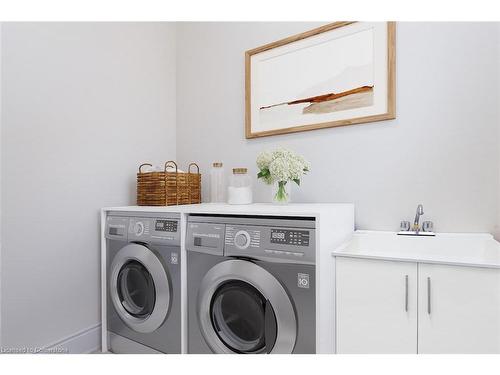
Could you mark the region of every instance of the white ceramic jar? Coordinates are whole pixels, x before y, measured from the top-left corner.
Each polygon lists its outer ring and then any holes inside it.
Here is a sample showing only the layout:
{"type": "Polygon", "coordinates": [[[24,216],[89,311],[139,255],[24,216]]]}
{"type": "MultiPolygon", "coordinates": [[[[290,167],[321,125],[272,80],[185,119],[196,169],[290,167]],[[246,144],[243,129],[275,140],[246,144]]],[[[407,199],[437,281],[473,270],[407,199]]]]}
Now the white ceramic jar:
{"type": "Polygon", "coordinates": [[[247,168],[234,168],[232,176],[231,176],[228,188],[228,204],[252,204],[252,182],[251,178],[247,172],[247,168]]]}
{"type": "Polygon", "coordinates": [[[210,174],[210,202],[215,203],[221,203],[225,202],[225,189],[226,191],[225,182],[225,172],[223,167],[223,163],[219,162],[214,162],[211,169],[210,174]]]}

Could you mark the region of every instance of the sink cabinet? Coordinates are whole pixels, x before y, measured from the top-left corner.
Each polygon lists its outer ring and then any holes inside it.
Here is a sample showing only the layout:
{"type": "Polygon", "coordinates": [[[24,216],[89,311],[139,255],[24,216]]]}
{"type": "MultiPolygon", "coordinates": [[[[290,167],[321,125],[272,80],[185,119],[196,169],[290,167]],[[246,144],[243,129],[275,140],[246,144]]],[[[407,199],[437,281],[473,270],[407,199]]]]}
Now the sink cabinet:
{"type": "Polygon", "coordinates": [[[460,267],[436,264],[419,264],[418,327],[418,343],[419,353],[500,353],[500,270],[489,268],[460,267]]]}
{"type": "Polygon", "coordinates": [[[342,257],[336,257],[336,344],[338,353],[500,353],[500,269],[408,262],[342,257]]]}
{"type": "Polygon", "coordinates": [[[417,264],[413,263],[395,262],[348,258],[337,258],[336,263],[337,305],[337,353],[417,353],[417,264]]]}

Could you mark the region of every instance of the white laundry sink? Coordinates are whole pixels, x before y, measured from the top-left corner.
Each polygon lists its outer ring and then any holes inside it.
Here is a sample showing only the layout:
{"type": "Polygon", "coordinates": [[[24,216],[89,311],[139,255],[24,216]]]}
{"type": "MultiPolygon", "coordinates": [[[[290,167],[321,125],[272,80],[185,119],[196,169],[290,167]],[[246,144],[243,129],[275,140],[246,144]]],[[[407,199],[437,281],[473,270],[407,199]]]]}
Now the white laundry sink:
{"type": "Polygon", "coordinates": [[[494,239],[491,234],[461,233],[438,233],[435,237],[403,236],[399,235],[395,232],[373,231],[355,231],[350,241],[346,242],[333,252],[333,256],[341,256],[371,258],[405,261],[413,261],[429,263],[439,263],[456,264],[472,266],[500,268],[500,243],[494,239]]]}

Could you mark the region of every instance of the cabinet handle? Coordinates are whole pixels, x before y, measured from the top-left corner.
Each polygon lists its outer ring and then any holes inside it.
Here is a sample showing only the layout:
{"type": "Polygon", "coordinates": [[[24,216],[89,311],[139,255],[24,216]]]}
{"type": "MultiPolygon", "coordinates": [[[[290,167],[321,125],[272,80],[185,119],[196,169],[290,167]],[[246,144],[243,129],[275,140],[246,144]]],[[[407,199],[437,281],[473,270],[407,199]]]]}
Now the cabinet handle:
{"type": "Polygon", "coordinates": [[[408,275],[405,275],[405,311],[408,312],[408,290],[409,282],[408,275]]]}
{"type": "Polygon", "coordinates": [[[430,316],[431,313],[431,281],[430,277],[427,277],[427,305],[428,303],[427,311],[430,316]]]}

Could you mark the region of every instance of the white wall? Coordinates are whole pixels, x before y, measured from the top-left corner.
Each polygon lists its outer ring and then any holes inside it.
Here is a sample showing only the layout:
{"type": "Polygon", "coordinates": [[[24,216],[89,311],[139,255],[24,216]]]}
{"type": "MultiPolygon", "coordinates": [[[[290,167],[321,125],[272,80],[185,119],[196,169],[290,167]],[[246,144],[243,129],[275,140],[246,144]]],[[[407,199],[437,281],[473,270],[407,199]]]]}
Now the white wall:
{"type": "MultiPolygon", "coordinates": [[[[424,203],[427,219],[434,220],[437,231],[494,231],[499,199],[499,138],[498,79],[500,67],[498,63],[498,23],[397,23],[397,120],[322,130],[251,140],[244,139],[244,51],[316,26],[309,23],[183,23],[177,27],[177,131],[178,159],[183,163],[192,160],[199,161],[205,174],[204,187],[209,166],[212,161],[225,161],[226,167],[247,166],[256,174],[255,159],[260,151],[281,145],[294,149],[312,162],[312,172],[304,178],[300,190],[294,189],[292,200],[312,202],[354,202],[356,206],[356,223],[358,228],[395,230],[402,219],[412,220],[417,203],[424,203]]],[[[256,184],[256,200],[261,201],[270,200],[270,192],[260,182],[256,184]]],[[[205,187],[204,198],[208,196],[205,187]]]]}
{"type": "MultiPolygon", "coordinates": [[[[495,237],[500,241],[500,187],[498,191],[499,198],[497,208],[497,223],[495,233],[495,237]]],[[[500,67],[500,21],[497,24],[497,33],[498,37],[497,44],[497,63],[500,67]]],[[[500,172],[500,146],[498,147],[498,167],[500,172]]],[[[497,76],[497,89],[500,93],[500,76],[497,76]]],[[[500,112],[500,95],[498,95],[497,102],[497,107],[500,112]]],[[[499,137],[500,139],[500,122],[498,126],[499,137]]],[[[499,174],[499,180],[500,178],[500,173],[499,174]]]]}
{"type": "Polygon", "coordinates": [[[164,23],[98,23],[5,23],[2,36],[2,127],[1,131],[2,225],[2,338],[4,346],[44,346],[99,323],[99,230],[98,211],[102,206],[134,204],[135,200],[134,176],[139,163],[148,160],[159,162],[175,157],[175,25],[164,23]]]}
{"type": "Polygon", "coordinates": [[[1,222],[2,216],[1,218],[2,208],[2,193],[1,195],[2,187],[1,162],[1,148],[2,143],[1,139],[2,119],[2,67],[2,22],[0,22],[0,349],[2,346],[2,263],[1,259],[2,255],[2,231],[1,233],[2,227],[1,222]]]}

